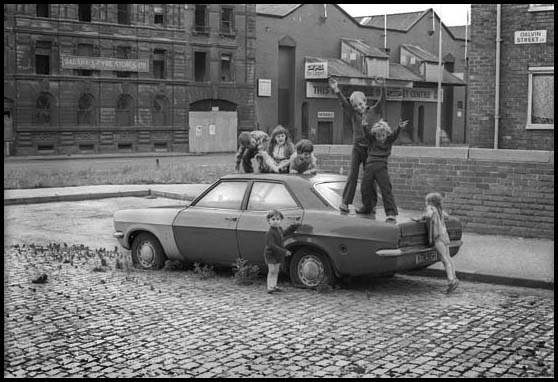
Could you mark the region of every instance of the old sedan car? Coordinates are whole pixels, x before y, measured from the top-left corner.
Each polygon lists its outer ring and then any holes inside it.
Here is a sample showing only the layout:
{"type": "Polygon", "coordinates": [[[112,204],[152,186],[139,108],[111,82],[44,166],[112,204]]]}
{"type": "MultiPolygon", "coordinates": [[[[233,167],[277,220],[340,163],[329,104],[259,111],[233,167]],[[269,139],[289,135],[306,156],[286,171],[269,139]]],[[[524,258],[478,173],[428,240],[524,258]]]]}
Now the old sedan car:
{"type": "MultiPolygon", "coordinates": [[[[268,226],[265,216],[270,209],[279,209],[285,215],[284,228],[293,222],[301,224],[294,234],[286,238],[285,245],[294,255],[287,258],[285,268],[295,286],[312,287],[333,282],[336,276],[383,275],[426,267],[438,261],[438,256],[433,246],[428,243],[427,223],[402,217],[395,224],[373,219],[368,215],[358,215],[353,212],[341,213],[338,208],[346,176],[334,174],[319,174],[312,176],[281,174],[233,174],[224,176],[204,191],[187,206],[119,210],[114,215],[115,236],[123,247],[131,250],[134,263],[143,269],[158,269],[163,267],[166,259],[170,259],[207,264],[231,266],[239,257],[266,270],[263,255],[265,236],[268,226]]],[[[454,257],[461,245],[461,222],[452,216],[447,222],[450,239],[450,254],[454,257]]]]}

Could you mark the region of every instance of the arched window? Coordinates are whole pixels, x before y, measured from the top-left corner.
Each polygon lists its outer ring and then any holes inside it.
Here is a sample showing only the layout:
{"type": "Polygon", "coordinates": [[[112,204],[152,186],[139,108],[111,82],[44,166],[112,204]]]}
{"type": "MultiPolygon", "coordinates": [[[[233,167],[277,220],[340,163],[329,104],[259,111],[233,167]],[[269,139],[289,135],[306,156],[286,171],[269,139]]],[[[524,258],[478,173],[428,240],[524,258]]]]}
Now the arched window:
{"type": "Polygon", "coordinates": [[[154,126],[165,126],[170,125],[169,110],[169,102],[167,98],[163,96],[158,96],[153,99],[152,118],[152,122],[154,126]]]}
{"type": "Polygon", "coordinates": [[[95,106],[94,97],[89,94],[83,94],[79,99],[78,104],[77,121],[78,125],[95,125],[96,119],[95,110],[95,106]]]}
{"type": "Polygon", "coordinates": [[[131,96],[126,94],[122,94],[118,99],[116,107],[116,124],[119,126],[134,126],[134,119],[133,100],[131,96]]]}
{"type": "Polygon", "coordinates": [[[48,93],[41,93],[37,99],[36,104],[35,118],[35,122],[40,125],[54,125],[54,109],[54,98],[48,93]]]}

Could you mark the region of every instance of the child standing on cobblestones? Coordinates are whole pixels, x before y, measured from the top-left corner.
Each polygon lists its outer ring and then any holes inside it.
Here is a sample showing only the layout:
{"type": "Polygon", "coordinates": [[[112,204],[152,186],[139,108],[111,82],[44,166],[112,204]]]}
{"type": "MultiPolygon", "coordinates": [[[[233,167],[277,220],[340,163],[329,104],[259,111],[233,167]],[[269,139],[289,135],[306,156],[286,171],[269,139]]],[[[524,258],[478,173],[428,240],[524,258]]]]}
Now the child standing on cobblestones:
{"type": "Polygon", "coordinates": [[[292,224],[285,230],[281,227],[281,223],[284,218],[283,214],[279,210],[273,209],[267,213],[267,221],[270,227],[266,234],[264,254],[265,261],[268,266],[267,285],[267,293],[279,292],[281,289],[277,287],[277,282],[281,264],[284,262],[285,256],[290,256],[291,252],[284,247],[284,236],[290,235],[292,233],[301,225],[297,224],[292,224]]]}
{"type": "Polygon", "coordinates": [[[449,294],[457,288],[459,281],[456,276],[454,263],[449,253],[448,245],[451,244],[445,223],[445,219],[449,215],[442,209],[442,195],[436,192],[426,194],[425,201],[426,208],[423,217],[429,219],[429,236],[434,244],[444,266],[446,271],[449,284],[446,293],[449,294]]]}

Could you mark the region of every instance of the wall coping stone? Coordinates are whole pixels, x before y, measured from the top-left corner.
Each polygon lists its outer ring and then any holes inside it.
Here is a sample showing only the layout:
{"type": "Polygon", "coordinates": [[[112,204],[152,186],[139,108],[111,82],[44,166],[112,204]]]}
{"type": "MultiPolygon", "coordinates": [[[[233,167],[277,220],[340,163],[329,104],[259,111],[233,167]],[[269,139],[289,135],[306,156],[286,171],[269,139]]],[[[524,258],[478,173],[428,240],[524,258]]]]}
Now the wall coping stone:
{"type": "MultiPolygon", "coordinates": [[[[392,156],[397,157],[419,157],[450,158],[480,160],[502,161],[513,162],[526,162],[545,163],[554,164],[554,151],[534,150],[491,149],[485,148],[451,147],[411,146],[399,146],[397,145],[392,147],[392,156]]],[[[351,155],[352,145],[346,144],[341,145],[314,145],[314,153],[318,155],[330,154],[345,155],[351,155]]]]}

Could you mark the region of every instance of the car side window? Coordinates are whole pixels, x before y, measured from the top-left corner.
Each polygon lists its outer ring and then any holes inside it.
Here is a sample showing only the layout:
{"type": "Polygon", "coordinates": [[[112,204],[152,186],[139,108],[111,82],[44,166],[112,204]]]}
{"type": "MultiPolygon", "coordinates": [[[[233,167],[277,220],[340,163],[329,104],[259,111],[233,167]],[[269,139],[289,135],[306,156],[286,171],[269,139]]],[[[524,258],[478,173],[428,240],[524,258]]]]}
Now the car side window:
{"type": "Polygon", "coordinates": [[[297,208],[298,206],[296,202],[283,184],[267,182],[254,182],[253,186],[251,190],[247,210],[255,210],[262,211],[260,210],[280,209],[297,208]]]}
{"type": "Polygon", "coordinates": [[[242,201],[244,197],[245,191],[248,183],[245,181],[240,182],[222,182],[210,191],[194,205],[197,207],[217,208],[226,209],[240,209],[242,201]]]}

